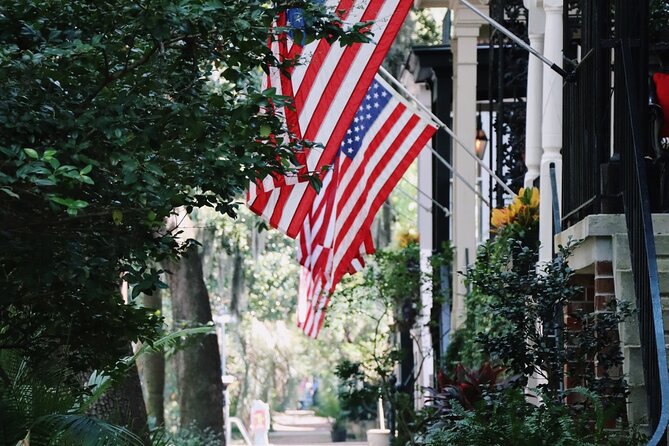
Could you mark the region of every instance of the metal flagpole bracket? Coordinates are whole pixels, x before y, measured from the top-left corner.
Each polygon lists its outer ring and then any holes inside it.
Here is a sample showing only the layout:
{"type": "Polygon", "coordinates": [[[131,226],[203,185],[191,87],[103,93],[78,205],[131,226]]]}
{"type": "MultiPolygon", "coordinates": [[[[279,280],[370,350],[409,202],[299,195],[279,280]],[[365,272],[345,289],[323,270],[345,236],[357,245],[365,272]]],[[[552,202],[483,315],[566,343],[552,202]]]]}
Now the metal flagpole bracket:
{"type": "Polygon", "coordinates": [[[550,68],[563,78],[566,82],[573,82],[575,79],[575,72],[568,72],[554,62],[550,60],[538,51],[533,48],[494,19],[482,12],[467,0],[458,0],[465,6],[496,29],[508,37],[518,45],[539,59],[550,68]]]}
{"type": "MultiPolygon", "coordinates": [[[[406,179],[403,176],[401,180],[405,182],[417,191],[421,195],[428,199],[437,207],[443,211],[446,217],[452,215],[451,211],[446,207],[441,204],[429,195],[427,194],[415,185],[406,179]]],[[[416,202],[420,205],[417,199],[416,202]]]]}

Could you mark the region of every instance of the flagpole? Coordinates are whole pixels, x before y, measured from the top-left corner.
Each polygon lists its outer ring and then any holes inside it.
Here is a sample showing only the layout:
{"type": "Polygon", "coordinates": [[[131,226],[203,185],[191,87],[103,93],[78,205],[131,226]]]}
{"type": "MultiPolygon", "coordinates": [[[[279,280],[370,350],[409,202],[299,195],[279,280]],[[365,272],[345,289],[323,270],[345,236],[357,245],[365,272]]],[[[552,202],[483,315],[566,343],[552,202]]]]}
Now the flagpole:
{"type": "Polygon", "coordinates": [[[568,73],[558,65],[547,58],[534,48],[529,45],[494,19],[482,12],[467,0],[458,0],[473,12],[491,25],[496,29],[504,34],[512,40],[522,48],[541,60],[545,64],[559,75],[566,80],[569,80],[573,78],[573,74],[568,73]]]}
{"type": "Polygon", "coordinates": [[[410,222],[414,222],[417,220],[414,218],[412,218],[403,213],[398,210],[391,204],[390,204],[387,200],[383,202],[383,205],[387,206],[391,211],[392,212],[396,213],[396,215],[400,216],[406,219],[406,220],[410,222]]]}
{"type": "Polygon", "coordinates": [[[419,202],[416,198],[416,197],[411,196],[410,194],[399,187],[395,187],[394,191],[397,191],[409,199],[413,201],[419,206],[427,212],[432,213],[432,209],[419,202]]]}
{"type": "MultiPolygon", "coordinates": [[[[455,134],[451,129],[409,91],[383,67],[380,67],[379,72],[383,74],[385,77],[399,88],[425,112],[432,118],[434,122],[451,136],[456,143],[460,145],[463,150],[467,153],[509,194],[513,197],[517,196],[491,169],[476,156],[475,152],[468,148],[455,134]]],[[[481,197],[469,183],[431,146],[432,153],[472,190],[481,197]]],[[[490,208],[490,204],[486,202],[488,205],[490,208]]]]}
{"type": "Polygon", "coordinates": [[[451,213],[449,209],[441,204],[429,195],[423,191],[415,185],[406,179],[407,178],[402,177],[402,180],[408,184],[415,189],[418,193],[431,200],[433,204],[442,210],[446,215],[447,216],[451,215],[451,213]]]}
{"type": "MultiPolygon", "coordinates": [[[[463,184],[477,195],[482,201],[485,204],[490,208],[491,206],[487,199],[480,194],[473,185],[469,182],[447,161],[430,145],[427,146],[435,157],[443,164],[457,177],[463,182],[463,184]]],[[[511,192],[514,196],[516,195],[511,192]]]]}
{"type": "MultiPolygon", "coordinates": [[[[406,180],[407,179],[401,178],[406,182],[417,190],[419,193],[424,195],[431,200],[433,204],[443,211],[446,217],[450,216],[451,214],[450,210],[433,199],[428,196],[414,185],[406,180]]],[[[406,197],[410,199],[415,202],[415,203],[426,211],[432,214],[432,209],[422,204],[416,197],[412,196],[407,192],[398,186],[394,190],[398,191],[406,197]]]]}

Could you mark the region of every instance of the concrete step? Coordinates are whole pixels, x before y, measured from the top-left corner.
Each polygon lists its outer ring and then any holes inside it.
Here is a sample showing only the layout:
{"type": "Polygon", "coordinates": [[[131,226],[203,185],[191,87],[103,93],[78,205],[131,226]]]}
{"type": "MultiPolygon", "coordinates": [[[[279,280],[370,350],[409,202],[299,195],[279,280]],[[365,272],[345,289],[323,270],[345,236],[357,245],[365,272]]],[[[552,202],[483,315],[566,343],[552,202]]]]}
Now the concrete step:
{"type": "MultiPolygon", "coordinates": [[[[641,352],[639,337],[638,315],[634,315],[624,323],[620,324],[619,331],[624,358],[623,371],[627,377],[630,394],[628,398],[628,418],[631,423],[643,423],[647,417],[646,401],[641,352]]],[[[659,277],[660,294],[663,311],[665,347],[669,350],[669,214],[653,215],[653,226],[655,234],[655,245],[659,277]]],[[[628,237],[626,233],[616,233],[612,239],[612,255],[616,295],[621,300],[630,302],[636,307],[636,300],[631,269],[631,261],[628,237]]]]}
{"type": "MultiPolygon", "coordinates": [[[[620,270],[614,271],[614,278],[616,290],[616,294],[619,295],[622,300],[628,300],[632,301],[635,300],[635,295],[633,279],[633,275],[631,270],[620,270]]],[[[663,305],[669,305],[669,271],[659,271],[658,277],[659,279],[660,295],[663,305]]]]}
{"type": "MultiPolygon", "coordinates": [[[[631,302],[634,307],[636,307],[636,300],[632,273],[630,270],[614,271],[614,277],[616,290],[619,300],[631,302]]],[[[664,324],[665,328],[665,339],[669,338],[669,272],[660,272],[659,275],[664,324]]],[[[619,327],[621,341],[624,344],[639,345],[638,324],[637,316],[633,316],[627,321],[619,327]]]]}
{"type": "MultiPolygon", "coordinates": [[[[643,363],[642,358],[641,347],[638,345],[626,345],[622,348],[624,357],[623,364],[623,368],[626,372],[627,381],[630,386],[643,386],[644,384],[643,368],[638,366],[643,363]]],[[[665,344],[665,349],[669,351],[669,343],[665,344]]]]}
{"type": "MultiPolygon", "coordinates": [[[[631,261],[628,238],[627,234],[615,234],[613,238],[613,257],[615,264],[614,269],[628,270],[631,269],[631,261]]],[[[655,245],[657,257],[658,271],[669,271],[669,234],[661,234],[655,236],[655,245]]]]}

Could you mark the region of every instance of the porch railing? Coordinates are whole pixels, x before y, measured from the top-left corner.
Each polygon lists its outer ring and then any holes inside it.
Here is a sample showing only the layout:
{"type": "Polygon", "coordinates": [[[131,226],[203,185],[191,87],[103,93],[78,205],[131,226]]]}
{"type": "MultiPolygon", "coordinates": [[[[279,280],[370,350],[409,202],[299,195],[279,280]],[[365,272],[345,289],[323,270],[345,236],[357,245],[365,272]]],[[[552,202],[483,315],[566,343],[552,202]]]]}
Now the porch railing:
{"type": "Polygon", "coordinates": [[[644,50],[643,39],[643,27],[637,25],[645,20],[643,8],[635,2],[620,0],[616,6],[616,32],[617,36],[615,82],[616,90],[614,112],[616,122],[614,134],[614,145],[621,153],[624,178],[623,192],[640,329],[640,335],[648,409],[648,417],[652,435],[649,445],[666,445],[666,432],[669,421],[669,383],[658,273],[645,161],[644,149],[648,144],[644,117],[647,113],[647,102],[644,85],[647,71],[647,55],[644,50]]]}
{"type": "Polygon", "coordinates": [[[581,59],[574,73],[574,82],[565,82],[563,125],[568,130],[564,133],[563,146],[563,176],[570,180],[563,182],[562,222],[564,226],[570,226],[591,214],[602,213],[602,182],[600,170],[610,160],[610,143],[611,78],[610,74],[611,50],[609,42],[611,38],[611,4],[613,0],[596,1],[570,0],[565,3],[565,15],[564,50],[566,58],[576,60],[581,54],[581,59]]]}

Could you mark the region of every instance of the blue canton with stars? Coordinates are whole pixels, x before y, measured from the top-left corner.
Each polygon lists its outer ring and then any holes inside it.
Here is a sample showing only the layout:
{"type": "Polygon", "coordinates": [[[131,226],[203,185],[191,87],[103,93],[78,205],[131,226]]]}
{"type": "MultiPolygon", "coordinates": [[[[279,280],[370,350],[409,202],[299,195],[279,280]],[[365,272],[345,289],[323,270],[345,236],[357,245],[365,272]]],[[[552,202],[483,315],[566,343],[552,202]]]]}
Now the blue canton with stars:
{"type": "Polygon", "coordinates": [[[362,142],[370,128],[388,103],[391,97],[391,93],[382,86],[378,81],[374,80],[367,93],[347,132],[345,137],[340,146],[340,152],[353,159],[361,148],[362,142]]]}

